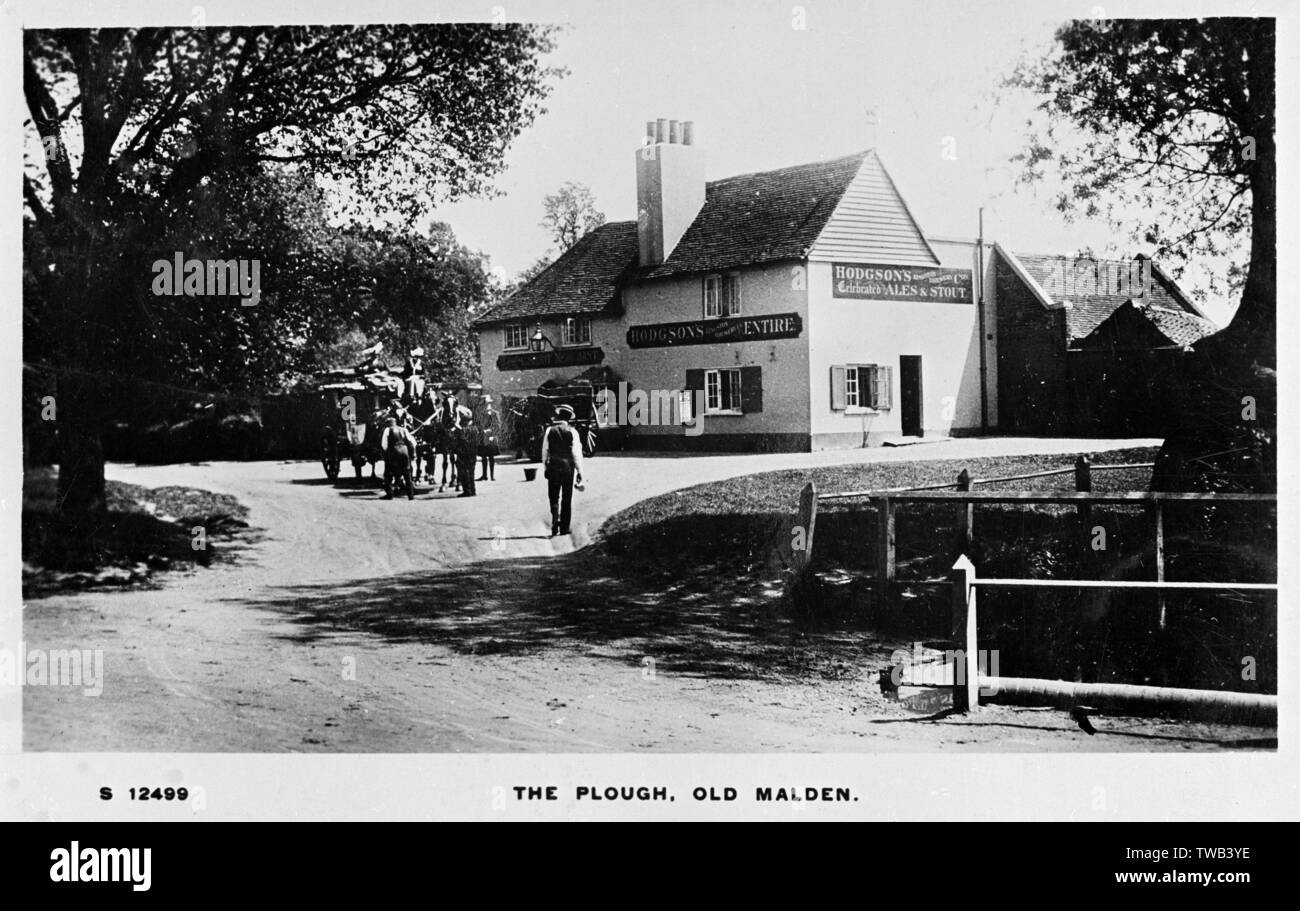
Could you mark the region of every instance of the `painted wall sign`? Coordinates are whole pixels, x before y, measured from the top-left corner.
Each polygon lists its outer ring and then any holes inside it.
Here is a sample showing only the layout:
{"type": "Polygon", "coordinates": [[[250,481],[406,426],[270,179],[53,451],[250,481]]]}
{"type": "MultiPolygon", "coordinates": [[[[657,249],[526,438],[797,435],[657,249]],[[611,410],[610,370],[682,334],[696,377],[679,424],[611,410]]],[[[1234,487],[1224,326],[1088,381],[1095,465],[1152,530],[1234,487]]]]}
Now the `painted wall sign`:
{"type": "Polygon", "coordinates": [[[603,361],[603,350],[598,347],[573,347],[534,352],[500,355],[497,360],[497,370],[512,370],[541,369],[548,368],[598,364],[603,361]]]}
{"type": "Polygon", "coordinates": [[[970,304],[974,302],[972,271],[967,269],[846,263],[832,263],[832,285],[833,297],[840,298],[970,304]]]}
{"type": "Polygon", "coordinates": [[[802,320],[798,313],[785,313],[712,319],[675,323],[651,324],[629,327],[627,334],[627,342],[631,348],[643,348],[724,343],[795,338],[802,333],[802,320]]]}

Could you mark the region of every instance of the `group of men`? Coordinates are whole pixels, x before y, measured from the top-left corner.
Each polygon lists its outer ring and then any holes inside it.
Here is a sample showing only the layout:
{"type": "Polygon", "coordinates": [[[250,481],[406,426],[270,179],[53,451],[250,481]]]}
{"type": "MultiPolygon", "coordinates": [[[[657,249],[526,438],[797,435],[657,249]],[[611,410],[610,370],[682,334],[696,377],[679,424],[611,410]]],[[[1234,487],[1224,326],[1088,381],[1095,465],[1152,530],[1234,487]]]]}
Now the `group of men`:
{"type": "MultiPolygon", "coordinates": [[[[575,414],[567,404],[556,408],[555,419],[543,434],[542,455],[551,514],[551,537],[571,534],[573,489],[583,490],[583,451],[578,429],[571,424],[575,414]]],[[[495,480],[495,456],[498,451],[497,437],[499,418],[489,397],[484,397],[481,428],[472,410],[458,404],[454,396],[448,394],[432,419],[454,414],[451,450],[456,460],[461,497],[476,497],[476,480],[495,480]],[[481,458],[483,475],[475,479],[476,462],[481,458]]],[[[392,499],[395,487],[410,499],[414,497],[412,466],[418,455],[418,443],[409,425],[412,416],[395,398],[389,407],[380,444],[385,465],[384,476],[385,499],[392,499]]]]}
{"type": "Polygon", "coordinates": [[[392,499],[395,486],[411,499],[414,495],[413,471],[420,454],[418,432],[433,442],[433,452],[444,456],[443,489],[447,482],[447,459],[453,459],[452,484],[462,498],[477,495],[476,480],[495,480],[495,460],[499,452],[500,418],[494,407],[490,396],[483,396],[478,416],[472,409],[461,404],[453,393],[445,392],[440,402],[431,391],[421,401],[429,415],[421,421],[400,398],[393,398],[376,423],[384,429],[379,442],[381,455],[385,465],[384,477],[385,499],[392,499]],[[476,463],[482,459],[482,475],[475,477],[476,463]]]}
{"type": "MultiPolygon", "coordinates": [[[[440,401],[432,390],[427,390],[423,374],[423,348],[414,349],[408,354],[402,372],[397,375],[380,369],[376,359],[382,344],[362,352],[367,357],[354,370],[370,379],[384,379],[393,395],[387,407],[376,414],[375,425],[383,428],[379,444],[384,465],[384,499],[393,499],[395,489],[414,499],[414,470],[421,453],[417,432],[437,441],[434,450],[444,456],[443,485],[445,489],[448,455],[456,460],[451,483],[460,489],[459,497],[477,496],[476,481],[495,480],[495,459],[499,452],[501,421],[490,396],[482,396],[478,413],[461,403],[451,390],[443,392],[440,401]],[[482,475],[475,477],[476,463],[482,459],[482,475]],[[427,414],[422,421],[412,409],[427,414]]],[[[583,490],[583,447],[578,429],[570,423],[576,418],[570,405],[559,405],[543,435],[541,455],[546,478],[551,515],[551,537],[571,534],[573,489],[583,490]]]]}

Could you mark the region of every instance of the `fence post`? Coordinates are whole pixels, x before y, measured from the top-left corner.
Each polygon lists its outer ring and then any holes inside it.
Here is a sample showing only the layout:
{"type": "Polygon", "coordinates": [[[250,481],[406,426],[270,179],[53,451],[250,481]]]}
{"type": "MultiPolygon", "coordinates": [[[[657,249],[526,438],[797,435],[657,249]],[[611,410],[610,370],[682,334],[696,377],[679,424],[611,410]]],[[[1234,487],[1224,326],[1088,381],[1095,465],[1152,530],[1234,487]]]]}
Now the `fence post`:
{"type": "Polygon", "coordinates": [[[801,530],[803,548],[795,550],[792,556],[796,572],[801,573],[805,570],[811,561],[818,506],[818,496],[814,482],[809,481],[801,491],[798,514],[796,518],[796,528],[801,530]]]}
{"type": "Polygon", "coordinates": [[[978,711],[979,701],[977,617],[976,570],[968,556],[962,553],[953,567],[952,596],[953,600],[952,633],[953,708],[955,712],[978,711]]]}
{"type": "MultiPolygon", "coordinates": [[[[1164,536],[1163,508],[1161,499],[1155,499],[1154,504],[1155,548],[1156,579],[1159,583],[1165,581],[1164,536]]],[[[1159,616],[1158,626],[1162,632],[1166,629],[1167,619],[1165,596],[1163,591],[1159,591],[1157,596],[1158,600],[1159,616]]]]}
{"type": "MultiPolygon", "coordinates": [[[[968,501],[958,506],[957,519],[958,532],[956,546],[957,554],[967,554],[971,551],[973,544],[973,514],[974,504],[968,501]]],[[[968,492],[971,488],[971,478],[967,469],[963,469],[957,477],[956,488],[959,492],[968,492]]]]}
{"type": "Polygon", "coordinates": [[[802,490],[798,510],[791,531],[791,551],[790,570],[783,593],[783,598],[789,603],[805,608],[813,606],[808,600],[809,568],[811,564],[818,500],[815,484],[809,481],[802,490]],[[802,533],[802,547],[796,546],[795,533],[802,533]]]}
{"type": "Polygon", "coordinates": [[[878,604],[886,610],[892,606],[893,587],[895,576],[895,520],[892,501],[888,496],[874,499],[878,518],[877,535],[877,553],[876,557],[878,604]]]}
{"type": "MultiPolygon", "coordinates": [[[[1092,488],[1090,468],[1090,463],[1086,456],[1079,455],[1075,463],[1075,483],[1077,492],[1091,492],[1092,488]]],[[[1086,502],[1079,502],[1077,511],[1081,524],[1086,525],[1091,519],[1091,504],[1086,502]]]]}
{"type": "MultiPolygon", "coordinates": [[[[1090,546],[1092,515],[1091,503],[1082,500],[1076,505],[1077,533],[1081,555],[1080,566],[1090,568],[1082,574],[1086,577],[1092,577],[1090,569],[1094,556],[1090,546]]],[[[1091,493],[1092,489],[1090,462],[1086,456],[1080,455],[1075,462],[1075,484],[1077,492],[1091,493]]]]}

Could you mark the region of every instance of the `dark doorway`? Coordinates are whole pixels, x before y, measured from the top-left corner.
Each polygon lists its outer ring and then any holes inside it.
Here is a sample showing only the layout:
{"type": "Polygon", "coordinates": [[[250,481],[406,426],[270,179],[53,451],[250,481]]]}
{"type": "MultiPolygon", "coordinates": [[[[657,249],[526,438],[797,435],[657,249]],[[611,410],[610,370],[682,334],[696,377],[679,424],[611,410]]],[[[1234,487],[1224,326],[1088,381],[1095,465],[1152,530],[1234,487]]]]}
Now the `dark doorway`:
{"type": "Polygon", "coordinates": [[[900,395],[902,435],[906,436],[923,437],[922,392],[922,372],[920,356],[900,356],[900,395]]]}

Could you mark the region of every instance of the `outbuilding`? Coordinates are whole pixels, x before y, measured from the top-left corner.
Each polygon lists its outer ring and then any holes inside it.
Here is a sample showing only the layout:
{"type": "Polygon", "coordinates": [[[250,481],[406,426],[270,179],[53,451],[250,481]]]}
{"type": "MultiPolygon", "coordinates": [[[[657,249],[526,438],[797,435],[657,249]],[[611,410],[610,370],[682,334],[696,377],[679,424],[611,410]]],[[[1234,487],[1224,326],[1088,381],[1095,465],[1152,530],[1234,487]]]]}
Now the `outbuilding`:
{"type": "Polygon", "coordinates": [[[628,445],[641,448],[749,451],[808,451],[990,432],[1090,432],[1125,425],[1098,384],[1133,375],[1150,355],[1163,362],[1215,328],[1166,274],[1147,261],[1108,263],[1075,258],[1015,255],[982,239],[942,239],[925,236],[876,151],[706,182],[703,157],[690,122],[648,122],[645,143],[634,152],[639,220],[598,226],[505,301],[477,317],[484,390],[505,398],[529,395],[548,379],[564,383],[580,373],[620,377],[599,390],[606,423],[626,423],[628,445]]]}

